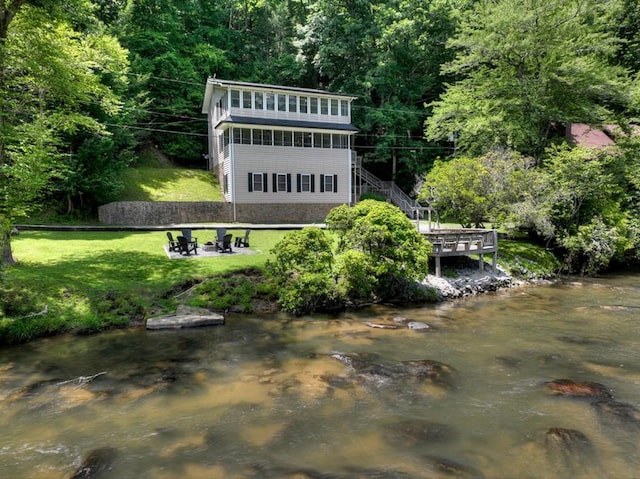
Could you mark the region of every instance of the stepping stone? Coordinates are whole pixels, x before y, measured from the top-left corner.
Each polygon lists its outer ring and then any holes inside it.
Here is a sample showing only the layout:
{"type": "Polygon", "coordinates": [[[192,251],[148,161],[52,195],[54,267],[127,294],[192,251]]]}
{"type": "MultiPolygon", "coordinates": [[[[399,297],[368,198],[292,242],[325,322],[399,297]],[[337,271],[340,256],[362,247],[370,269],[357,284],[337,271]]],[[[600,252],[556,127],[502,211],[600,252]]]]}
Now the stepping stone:
{"type": "Polygon", "coordinates": [[[176,329],[198,327],[224,324],[224,316],[207,310],[202,308],[193,308],[186,306],[180,306],[175,315],[166,315],[157,317],[149,318],[146,323],[146,328],[154,330],[159,329],[176,329]]]}

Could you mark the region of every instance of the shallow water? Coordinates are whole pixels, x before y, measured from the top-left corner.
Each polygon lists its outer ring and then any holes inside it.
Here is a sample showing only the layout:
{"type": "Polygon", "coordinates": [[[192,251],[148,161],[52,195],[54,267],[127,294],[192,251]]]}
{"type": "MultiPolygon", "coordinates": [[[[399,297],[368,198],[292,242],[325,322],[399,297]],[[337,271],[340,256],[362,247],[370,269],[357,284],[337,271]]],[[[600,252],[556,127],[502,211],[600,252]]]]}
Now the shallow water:
{"type": "Polygon", "coordinates": [[[406,308],[380,307],[335,318],[230,316],[225,326],[179,331],[115,331],[88,337],[53,338],[0,350],[0,469],[4,478],[70,478],[90,451],[105,447],[118,449],[101,478],[217,478],[542,478],[591,477],[634,478],[640,465],[640,413],[631,408],[640,407],[640,275],[619,275],[567,284],[531,286],[433,306],[406,308]],[[551,396],[543,388],[547,381],[564,378],[602,383],[633,413],[624,420],[596,409],[592,400],[551,396]],[[401,370],[402,361],[430,359],[455,368],[455,373],[441,381],[387,373],[401,370]],[[586,454],[577,447],[559,451],[548,446],[544,433],[550,428],[576,429],[589,440],[586,454]],[[387,322],[397,316],[430,324],[428,332],[367,328],[366,321],[387,322]],[[335,352],[367,354],[372,368],[357,370],[331,357],[335,352]]]}

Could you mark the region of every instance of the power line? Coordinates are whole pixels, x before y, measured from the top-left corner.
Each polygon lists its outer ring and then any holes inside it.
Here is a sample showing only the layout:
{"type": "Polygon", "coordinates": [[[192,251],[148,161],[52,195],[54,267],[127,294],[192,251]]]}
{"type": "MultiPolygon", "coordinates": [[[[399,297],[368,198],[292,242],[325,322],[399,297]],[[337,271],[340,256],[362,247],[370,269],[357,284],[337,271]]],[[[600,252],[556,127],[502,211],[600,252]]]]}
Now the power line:
{"type": "Polygon", "coordinates": [[[155,128],[142,127],[130,125],[117,124],[109,123],[104,123],[105,125],[115,127],[126,129],[131,129],[149,131],[154,132],[165,133],[169,133],[181,135],[201,137],[208,137],[208,135],[199,133],[186,132],[171,130],[166,130],[155,128]]]}

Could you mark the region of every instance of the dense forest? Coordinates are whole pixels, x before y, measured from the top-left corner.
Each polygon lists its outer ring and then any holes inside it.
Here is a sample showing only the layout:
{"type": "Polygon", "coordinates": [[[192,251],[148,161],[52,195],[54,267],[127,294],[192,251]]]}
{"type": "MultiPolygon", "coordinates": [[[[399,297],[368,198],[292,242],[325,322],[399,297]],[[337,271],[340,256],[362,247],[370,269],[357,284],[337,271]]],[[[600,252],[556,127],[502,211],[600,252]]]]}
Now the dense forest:
{"type": "Polygon", "coordinates": [[[468,224],[489,221],[527,228],[541,239],[567,250],[571,267],[593,272],[616,257],[624,261],[637,255],[640,243],[638,143],[631,134],[640,109],[640,7],[635,0],[15,0],[6,0],[0,7],[0,218],[6,241],[11,224],[26,217],[44,203],[68,214],[91,211],[98,205],[117,198],[122,186],[121,174],[150,145],[184,166],[203,167],[206,150],[206,119],[200,110],[207,77],[324,89],[356,96],[352,120],[359,129],[354,146],[370,168],[389,175],[391,162],[397,165],[395,179],[407,192],[417,191],[427,176],[420,196],[438,202],[442,210],[468,224]],[[618,126],[620,150],[611,155],[563,149],[561,126],[573,122],[618,126]],[[458,210],[460,192],[476,207],[472,212],[458,210]]]}

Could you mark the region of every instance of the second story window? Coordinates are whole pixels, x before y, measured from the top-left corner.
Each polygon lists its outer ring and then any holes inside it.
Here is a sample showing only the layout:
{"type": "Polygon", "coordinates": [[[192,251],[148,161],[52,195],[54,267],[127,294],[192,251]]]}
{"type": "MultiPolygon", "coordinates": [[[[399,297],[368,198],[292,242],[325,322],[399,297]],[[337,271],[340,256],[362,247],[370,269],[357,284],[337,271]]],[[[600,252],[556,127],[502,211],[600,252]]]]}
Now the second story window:
{"type": "Polygon", "coordinates": [[[263,109],[264,101],[264,94],[261,92],[255,92],[254,97],[254,108],[257,110],[261,110],[263,109]]]}
{"type": "Polygon", "coordinates": [[[347,100],[341,100],[341,116],[346,117],[348,117],[348,107],[349,105],[347,100]]]}
{"type": "Polygon", "coordinates": [[[324,98],[322,98],[321,101],[321,109],[320,113],[323,115],[328,115],[329,113],[329,104],[328,99],[324,98]]]}
{"type": "Polygon", "coordinates": [[[336,116],[339,114],[339,101],[336,99],[332,99],[331,102],[331,115],[336,116]]]}
{"type": "Polygon", "coordinates": [[[243,91],[242,94],[242,108],[249,109],[251,109],[252,105],[251,104],[251,92],[249,91],[243,91]]]}
{"type": "Polygon", "coordinates": [[[276,109],[276,98],[275,94],[271,93],[268,93],[264,96],[266,96],[267,110],[272,111],[276,109]]]}
{"type": "Polygon", "coordinates": [[[239,108],[240,106],[240,91],[236,90],[231,90],[231,107],[234,108],[239,108]]]}
{"type": "Polygon", "coordinates": [[[310,113],[313,114],[318,114],[318,98],[311,97],[309,102],[310,108],[310,113]]]}
{"type": "Polygon", "coordinates": [[[308,106],[307,108],[308,102],[308,98],[306,97],[300,97],[299,100],[299,109],[300,113],[305,114],[309,113],[308,112],[308,106]]]}
{"type": "Polygon", "coordinates": [[[298,97],[294,95],[289,95],[288,100],[289,98],[289,112],[292,113],[297,113],[298,111],[298,97]]]}
{"type": "Polygon", "coordinates": [[[287,98],[285,94],[278,94],[277,97],[277,110],[282,112],[286,111],[286,104],[287,98]]]}

